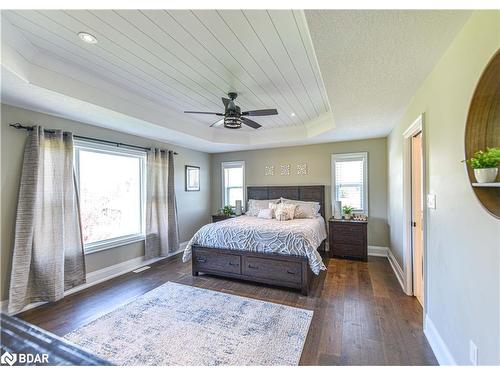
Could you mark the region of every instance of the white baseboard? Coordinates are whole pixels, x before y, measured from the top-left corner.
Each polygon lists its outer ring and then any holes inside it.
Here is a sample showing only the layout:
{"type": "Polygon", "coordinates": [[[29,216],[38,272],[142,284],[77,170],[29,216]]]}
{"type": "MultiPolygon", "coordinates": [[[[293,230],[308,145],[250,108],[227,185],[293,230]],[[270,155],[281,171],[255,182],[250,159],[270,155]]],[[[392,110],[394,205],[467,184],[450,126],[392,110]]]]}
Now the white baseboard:
{"type": "MultiPolygon", "coordinates": [[[[144,256],[138,257],[107,267],[88,273],[86,277],[86,283],[63,292],[65,297],[95,285],[116,277],[132,271],[138,268],[148,265],[175,255],[183,251],[188,242],[187,241],[180,244],[178,250],[167,257],[161,257],[145,260],[144,256]]],[[[30,310],[47,302],[38,302],[27,305],[20,312],[30,310]]],[[[8,304],[8,300],[0,301],[0,309],[3,313],[7,313],[8,304]]]]}
{"type": "Polygon", "coordinates": [[[396,259],[390,249],[388,249],[388,252],[387,257],[392,268],[398,280],[403,291],[407,294],[409,294],[408,293],[405,286],[404,279],[404,273],[396,259]]]}
{"type": "Polygon", "coordinates": [[[368,246],[368,256],[374,256],[383,257],[387,257],[388,255],[389,249],[388,247],[374,246],[368,246]]]}
{"type": "Polygon", "coordinates": [[[424,333],[435,355],[437,360],[440,365],[457,365],[456,361],[451,354],[448,348],[432,321],[428,315],[426,314],[424,324],[424,333]]]}

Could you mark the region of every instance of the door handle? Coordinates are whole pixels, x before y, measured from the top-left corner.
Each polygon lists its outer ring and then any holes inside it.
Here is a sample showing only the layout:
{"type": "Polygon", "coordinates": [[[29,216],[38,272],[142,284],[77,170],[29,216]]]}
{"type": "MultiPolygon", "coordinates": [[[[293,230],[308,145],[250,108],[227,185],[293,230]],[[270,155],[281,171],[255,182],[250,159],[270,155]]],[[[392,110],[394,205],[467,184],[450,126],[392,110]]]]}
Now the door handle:
{"type": "Polygon", "coordinates": [[[229,265],[232,266],[240,266],[238,265],[240,264],[236,263],[229,262],[229,265]]]}
{"type": "Polygon", "coordinates": [[[287,273],[291,275],[295,275],[297,273],[287,270],[287,273]]]}
{"type": "Polygon", "coordinates": [[[201,263],[206,263],[206,258],[202,258],[198,257],[197,258],[196,260],[201,263]]]}
{"type": "Polygon", "coordinates": [[[412,227],[416,227],[417,225],[415,221],[412,221],[412,227]]]}
{"type": "Polygon", "coordinates": [[[253,269],[258,269],[259,267],[258,266],[254,266],[250,264],[249,263],[248,268],[253,269]]]}

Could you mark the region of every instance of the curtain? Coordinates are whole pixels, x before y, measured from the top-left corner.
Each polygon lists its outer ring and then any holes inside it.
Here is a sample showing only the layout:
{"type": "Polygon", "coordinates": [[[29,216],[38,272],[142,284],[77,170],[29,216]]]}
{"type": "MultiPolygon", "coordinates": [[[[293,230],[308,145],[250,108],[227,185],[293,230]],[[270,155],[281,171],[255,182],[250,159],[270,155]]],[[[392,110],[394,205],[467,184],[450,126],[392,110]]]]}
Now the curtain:
{"type": "Polygon", "coordinates": [[[148,152],[147,161],[147,186],[146,209],[146,234],[145,255],[146,259],[165,256],[179,249],[179,236],[175,190],[174,155],[173,151],[167,151],[154,148],[148,152]]]}
{"type": "Polygon", "coordinates": [[[44,301],[49,302],[61,299],[64,295],[64,291],[81,284],[85,283],[85,267],[78,198],[73,167],[73,134],[58,130],[44,131],[43,127],[34,127],[28,137],[25,149],[18,200],[9,295],[9,313],[16,313],[30,303],[44,301]]]}

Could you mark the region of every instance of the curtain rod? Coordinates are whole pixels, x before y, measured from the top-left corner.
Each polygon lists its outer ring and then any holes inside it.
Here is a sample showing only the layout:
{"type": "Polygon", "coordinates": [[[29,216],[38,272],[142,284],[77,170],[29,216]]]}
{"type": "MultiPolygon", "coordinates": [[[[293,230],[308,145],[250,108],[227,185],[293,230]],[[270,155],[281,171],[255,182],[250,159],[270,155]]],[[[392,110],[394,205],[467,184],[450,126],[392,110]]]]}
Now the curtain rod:
{"type": "MultiPolygon", "coordinates": [[[[118,147],[122,146],[125,147],[139,149],[147,151],[151,151],[151,148],[138,146],[124,143],[110,141],[101,139],[82,136],[74,135],[74,138],[84,140],[93,141],[110,144],[115,145],[118,147]]],[[[15,123],[13,124],[9,124],[9,127],[10,126],[17,129],[23,129],[29,131],[33,130],[33,126],[26,126],[19,123],[15,123]]],[[[54,133],[56,131],[49,129],[45,130],[45,131],[50,133],[54,133]]],[[[178,155],[178,153],[174,151],[174,155],[178,155]]]]}

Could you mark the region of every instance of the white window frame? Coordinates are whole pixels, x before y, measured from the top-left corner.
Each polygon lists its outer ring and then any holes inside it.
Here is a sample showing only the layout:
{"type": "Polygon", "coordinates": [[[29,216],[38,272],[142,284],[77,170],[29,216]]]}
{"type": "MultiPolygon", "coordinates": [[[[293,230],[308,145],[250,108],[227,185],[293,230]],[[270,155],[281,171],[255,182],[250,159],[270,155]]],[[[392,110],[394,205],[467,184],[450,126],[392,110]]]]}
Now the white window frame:
{"type": "Polygon", "coordinates": [[[331,196],[332,212],[334,212],[334,207],[336,196],[335,166],[335,162],[340,161],[359,160],[360,158],[363,159],[363,203],[364,210],[353,210],[354,213],[363,214],[368,215],[369,209],[369,202],[368,197],[369,193],[368,174],[368,152],[358,152],[356,153],[350,153],[332,154],[331,159],[331,196]]]}
{"type": "Polygon", "coordinates": [[[243,174],[242,172],[243,178],[242,184],[243,194],[243,198],[242,207],[246,206],[245,201],[246,203],[246,190],[245,175],[246,171],[245,166],[245,162],[243,161],[231,161],[227,162],[222,162],[221,165],[221,172],[222,202],[222,206],[226,206],[226,195],[227,191],[225,184],[225,174],[224,172],[225,168],[236,167],[242,167],[243,169],[243,174]]]}
{"type": "Polygon", "coordinates": [[[146,195],[146,157],[147,155],[145,151],[105,144],[97,142],[78,140],[74,140],[74,166],[76,178],[76,182],[79,190],[80,181],[79,158],[81,149],[104,154],[138,157],[140,161],[140,214],[141,232],[123,236],[114,237],[109,239],[93,242],[88,244],[84,244],[84,253],[88,254],[128,244],[145,240],[145,217],[146,195]]]}

